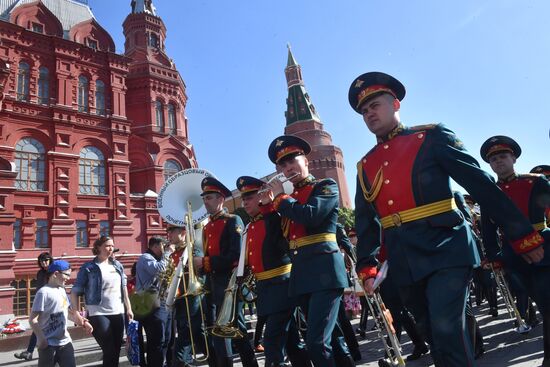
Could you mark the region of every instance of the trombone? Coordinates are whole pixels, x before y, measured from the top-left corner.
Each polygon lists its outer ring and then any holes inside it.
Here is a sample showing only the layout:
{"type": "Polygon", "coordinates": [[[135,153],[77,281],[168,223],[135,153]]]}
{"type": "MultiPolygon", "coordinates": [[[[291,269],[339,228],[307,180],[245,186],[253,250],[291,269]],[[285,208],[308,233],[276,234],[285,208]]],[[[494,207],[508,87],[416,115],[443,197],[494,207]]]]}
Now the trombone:
{"type": "MultiPolygon", "coordinates": [[[[188,210],[185,216],[186,233],[185,238],[186,245],[185,252],[181,257],[174,275],[171,281],[166,302],[167,307],[173,307],[176,300],[184,297],[185,301],[187,318],[189,330],[192,353],[194,360],[201,363],[207,361],[209,356],[208,342],[206,333],[203,333],[205,350],[202,358],[199,358],[196,350],[189,303],[189,297],[193,297],[200,296],[206,293],[202,284],[198,279],[194,271],[193,258],[193,251],[195,243],[194,231],[191,202],[187,201],[188,210]],[[187,284],[183,280],[183,296],[176,297],[180,282],[182,280],[186,263],[188,267],[188,280],[187,284]]],[[[204,329],[206,325],[205,320],[205,316],[202,305],[202,300],[199,299],[199,310],[201,318],[201,325],[204,329]]]]}
{"type": "Polygon", "coordinates": [[[226,289],[221,309],[216,320],[215,324],[211,327],[210,332],[213,335],[222,338],[228,338],[239,339],[244,337],[244,335],[236,324],[236,314],[238,286],[236,281],[237,277],[237,268],[235,268],[232,273],[230,280],[226,289]]]}
{"type": "Polygon", "coordinates": [[[520,334],[527,334],[532,329],[531,326],[527,325],[521,316],[516,306],[514,298],[510,290],[503,273],[502,269],[495,269],[490,262],[490,267],[495,277],[495,281],[504,301],[506,308],[510,318],[515,318],[517,323],[516,332],[520,334]]]}
{"type": "Polygon", "coordinates": [[[360,281],[360,285],[364,292],[364,297],[366,297],[367,304],[369,308],[377,327],[378,336],[381,340],[386,353],[387,357],[379,360],[378,363],[380,367],[386,367],[397,366],[401,367],[405,366],[405,362],[401,353],[401,346],[393,326],[393,319],[390,311],[386,307],[380,295],[376,290],[372,296],[369,296],[364,288],[364,283],[360,281]],[[383,330],[387,333],[385,338],[383,330]],[[386,336],[389,341],[386,341],[386,336]]]}
{"type": "MultiPolygon", "coordinates": [[[[520,334],[527,334],[532,329],[531,326],[527,325],[521,316],[518,309],[517,309],[515,301],[507,282],[504,276],[503,270],[499,268],[498,269],[494,268],[493,264],[489,262],[490,269],[494,276],[497,287],[504,301],[505,306],[509,315],[511,319],[516,319],[517,326],[515,329],[516,332],[520,334]]],[[[485,255],[485,249],[482,241],[477,232],[479,232],[474,228],[472,228],[472,232],[476,238],[476,241],[480,241],[482,251],[485,255]]]]}

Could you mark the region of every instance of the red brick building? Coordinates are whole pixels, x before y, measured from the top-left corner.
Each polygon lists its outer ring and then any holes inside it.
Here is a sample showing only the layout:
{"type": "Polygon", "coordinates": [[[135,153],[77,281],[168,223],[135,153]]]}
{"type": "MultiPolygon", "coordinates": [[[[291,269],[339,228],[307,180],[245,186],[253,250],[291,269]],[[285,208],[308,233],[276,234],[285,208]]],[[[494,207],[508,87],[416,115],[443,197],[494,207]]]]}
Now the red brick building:
{"type": "Polygon", "coordinates": [[[96,20],[87,4],[71,0],[7,0],[0,4],[0,314],[27,315],[36,270],[36,258],[43,251],[68,259],[75,269],[93,257],[89,246],[102,234],[111,235],[120,251],[118,257],[128,269],[141,253],[150,235],[163,234],[160,218],[156,209],[156,195],[167,176],[183,169],[198,166],[189,140],[185,108],[187,101],[184,82],[165,51],[166,28],[150,0],[133,0],[123,25],[125,38],[125,55],[116,54],[112,37],[96,20]]]}

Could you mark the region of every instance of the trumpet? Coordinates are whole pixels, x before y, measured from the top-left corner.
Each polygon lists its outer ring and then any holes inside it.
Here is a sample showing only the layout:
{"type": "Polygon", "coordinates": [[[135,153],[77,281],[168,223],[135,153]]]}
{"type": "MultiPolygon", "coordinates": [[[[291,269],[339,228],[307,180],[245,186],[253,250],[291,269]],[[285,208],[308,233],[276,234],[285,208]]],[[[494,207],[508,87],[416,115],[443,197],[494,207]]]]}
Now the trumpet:
{"type": "MultiPolygon", "coordinates": [[[[367,295],[367,292],[363,289],[367,302],[367,303],[377,327],[379,337],[383,344],[387,357],[379,360],[379,366],[384,367],[398,366],[402,367],[406,365],[401,352],[401,346],[398,339],[397,340],[396,332],[393,326],[393,319],[390,311],[386,307],[379,293],[375,292],[372,296],[367,295]],[[385,330],[389,345],[382,331],[385,330]]],[[[362,289],[364,284],[361,284],[362,289]]]]}
{"type": "MultiPolygon", "coordinates": [[[[293,179],[300,175],[300,173],[295,173],[289,177],[284,177],[284,174],[280,173],[268,181],[268,183],[270,183],[277,179],[278,180],[282,183],[290,182],[293,179]]],[[[260,194],[266,192],[270,190],[269,188],[262,188],[256,193],[260,194]]]]}
{"type": "Polygon", "coordinates": [[[237,293],[238,289],[236,280],[237,268],[235,268],[232,273],[230,280],[226,289],[221,309],[214,325],[210,331],[212,335],[223,338],[230,338],[239,339],[245,337],[236,324],[237,293]]]}
{"type": "Polygon", "coordinates": [[[495,269],[491,263],[490,265],[491,269],[495,277],[495,281],[499,290],[504,300],[505,305],[509,315],[511,318],[515,318],[518,326],[515,331],[520,334],[526,334],[532,329],[531,326],[527,325],[521,316],[516,306],[515,301],[512,295],[505,278],[502,269],[495,269]]]}

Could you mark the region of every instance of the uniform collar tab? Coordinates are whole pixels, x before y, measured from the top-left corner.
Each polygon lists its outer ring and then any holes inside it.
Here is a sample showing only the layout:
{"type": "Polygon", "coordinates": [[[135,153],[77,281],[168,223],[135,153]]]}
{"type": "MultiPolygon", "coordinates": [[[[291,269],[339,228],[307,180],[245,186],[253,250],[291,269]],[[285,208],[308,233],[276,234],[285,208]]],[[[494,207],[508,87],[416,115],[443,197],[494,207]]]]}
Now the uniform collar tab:
{"type": "Polygon", "coordinates": [[[501,183],[507,183],[512,181],[518,178],[520,176],[515,172],[510,175],[502,179],[499,178],[498,182],[501,183]]]}
{"type": "Polygon", "coordinates": [[[377,142],[380,143],[388,141],[392,139],[396,136],[400,134],[405,128],[403,124],[402,123],[398,123],[398,125],[393,129],[387,135],[379,137],[377,137],[377,142]]]}
{"type": "Polygon", "coordinates": [[[315,180],[315,178],[312,174],[309,175],[301,181],[295,184],[296,189],[297,188],[301,188],[310,184],[315,180]]]}

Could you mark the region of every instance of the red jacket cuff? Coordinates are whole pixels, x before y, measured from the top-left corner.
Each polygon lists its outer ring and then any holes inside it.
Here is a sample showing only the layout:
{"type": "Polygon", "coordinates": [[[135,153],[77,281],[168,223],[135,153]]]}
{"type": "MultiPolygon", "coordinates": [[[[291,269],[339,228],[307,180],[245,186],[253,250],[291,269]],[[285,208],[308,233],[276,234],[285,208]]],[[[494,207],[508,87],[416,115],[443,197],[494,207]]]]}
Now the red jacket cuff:
{"type": "Polygon", "coordinates": [[[210,257],[203,257],[203,268],[206,273],[210,273],[211,272],[211,268],[210,257]]]}
{"type": "Polygon", "coordinates": [[[264,205],[260,205],[260,212],[264,215],[270,214],[271,213],[275,211],[273,203],[271,203],[264,205]]]}
{"type": "Polygon", "coordinates": [[[375,267],[365,267],[358,272],[358,276],[361,280],[365,280],[371,278],[375,278],[377,273],[377,268],[375,267]]]}
{"type": "Polygon", "coordinates": [[[517,254],[522,254],[526,253],[535,249],[544,243],[544,239],[537,231],[533,231],[532,233],[527,236],[520,239],[512,242],[512,247],[517,254]]]}
{"type": "Polygon", "coordinates": [[[284,200],[290,198],[290,196],[284,193],[282,193],[276,196],[273,202],[273,208],[278,211],[279,209],[279,207],[283,199],[284,200]]]}

